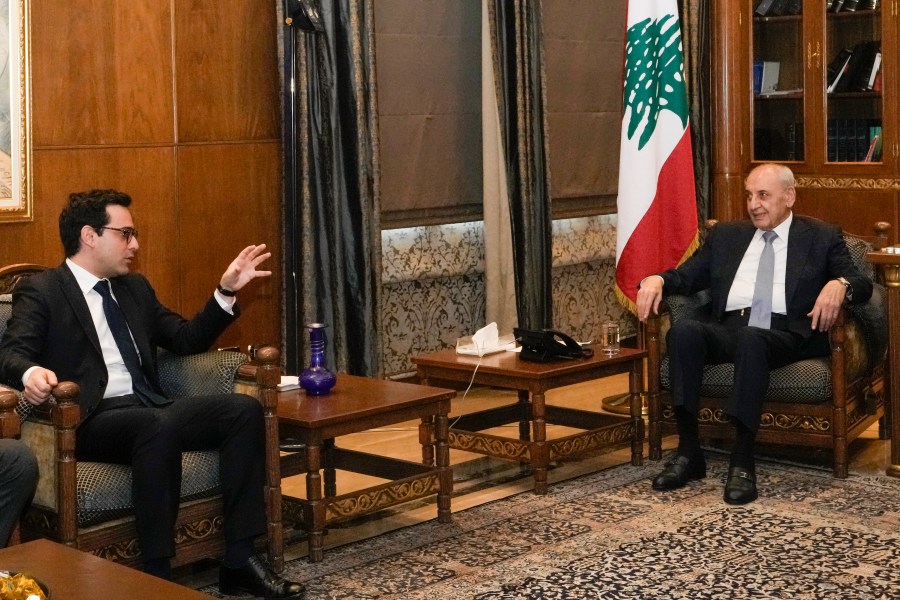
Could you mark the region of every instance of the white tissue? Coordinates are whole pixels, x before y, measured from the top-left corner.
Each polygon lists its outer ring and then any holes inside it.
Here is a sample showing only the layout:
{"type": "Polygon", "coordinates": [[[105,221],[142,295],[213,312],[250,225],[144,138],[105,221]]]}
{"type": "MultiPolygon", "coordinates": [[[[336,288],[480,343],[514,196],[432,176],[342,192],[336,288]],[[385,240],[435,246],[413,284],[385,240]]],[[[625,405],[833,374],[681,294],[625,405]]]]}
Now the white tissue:
{"type": "Polygon", "coordinates": [[[492,322],[475,332],[472,336],[459,339],[456,350],[458,354],[481,356],[515,348],[515,340],[513,334],[500,337],[496,322],[492,322]]]}

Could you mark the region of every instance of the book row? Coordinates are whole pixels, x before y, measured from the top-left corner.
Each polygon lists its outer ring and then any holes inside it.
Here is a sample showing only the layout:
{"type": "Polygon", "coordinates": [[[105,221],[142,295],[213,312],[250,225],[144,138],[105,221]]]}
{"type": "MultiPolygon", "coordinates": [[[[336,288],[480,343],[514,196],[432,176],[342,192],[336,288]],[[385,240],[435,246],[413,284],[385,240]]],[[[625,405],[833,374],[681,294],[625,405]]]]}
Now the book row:
{"type": "Polygon", "coordinates": [[[829,119],[827,123],[827,161],[832,162],[880,162],[882,157],[882,127],[880,122],[864,119],[829,119]]]}
{"type": "MultiPolygon", "coordinates": [[[[754,4],[754,15],[761,17],[793,15],[798,15],[802,13],[802,0],[756,0],[754,4]]],[[[825,10],[832,13],[862,11],[872,11],[877,9],[879,4],[878,0],[826,0],[825,10]]]]}
{"type": "Polygon", "coordinates": [[[842,48],[827,66],[827,93],[855,91],[881,91],[881,69],[882,57],[880,40],[860,42],[851,48],[842,48]]]}
{"type": "Polygon", "coordinates": [[[845,12],[875,10],[879,4],[878,0],[826,0],[826,11],[837,13],[838,12],[845,12]]]}
{"type": "Polygon", "coordinates": [[[799,15],[802,11],[802,0],[757,0],[754,5],[754,15],[759,16],[772,16],[799,15]]]}

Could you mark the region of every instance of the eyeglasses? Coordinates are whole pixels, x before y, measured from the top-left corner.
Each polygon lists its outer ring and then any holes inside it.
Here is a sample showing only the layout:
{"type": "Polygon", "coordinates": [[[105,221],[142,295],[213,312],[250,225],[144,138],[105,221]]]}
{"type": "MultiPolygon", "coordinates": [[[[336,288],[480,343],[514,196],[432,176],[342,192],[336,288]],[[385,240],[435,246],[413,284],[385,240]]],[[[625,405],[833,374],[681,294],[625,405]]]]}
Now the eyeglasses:
{"type": "Polygon", "coordinates": [[[126,242],[126,244],[130,243],[131,239],[138,237],[138,232],[135,228],[131,227],[127,227],[119,228],[113,227],[103,226],[99,229],[104,229],[116,231],[122,234],[126,242]]]}

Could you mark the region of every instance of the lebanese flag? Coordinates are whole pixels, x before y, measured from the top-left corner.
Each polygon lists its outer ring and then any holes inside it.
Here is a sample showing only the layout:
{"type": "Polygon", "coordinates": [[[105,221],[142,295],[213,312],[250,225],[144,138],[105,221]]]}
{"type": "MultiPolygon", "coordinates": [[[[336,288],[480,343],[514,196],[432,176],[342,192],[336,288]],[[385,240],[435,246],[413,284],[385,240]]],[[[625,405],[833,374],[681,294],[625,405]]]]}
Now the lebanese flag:
{"type": "Polygon", "coordinates": [[[644,277],[676,266],[688,258],[698,245],[698,223],[688,105],[684,76],[682,43],[677,0],[628,0],[620,163],[617,205],[618,209],[616,271],[616,293],[621,303],[634,313],[638,285],[644,277]]]}

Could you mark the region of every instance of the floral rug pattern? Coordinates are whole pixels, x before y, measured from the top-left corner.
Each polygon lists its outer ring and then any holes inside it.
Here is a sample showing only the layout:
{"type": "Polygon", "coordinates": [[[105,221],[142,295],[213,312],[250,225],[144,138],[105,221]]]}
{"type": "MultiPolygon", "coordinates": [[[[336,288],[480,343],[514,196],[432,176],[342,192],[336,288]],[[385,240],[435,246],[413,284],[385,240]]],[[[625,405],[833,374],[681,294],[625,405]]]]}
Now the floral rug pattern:
{"type": "MultiPolygon", "coordinates": [[[[884,599],[900,597],[900,479],[853,476],[846,480],[833,479],[830,471],[761,461],[757,466],[760,500],[742,507],[732,507],[721,501],[726,463],[712,457],[707,478],[670,493],[653,492],[648,481],[663,464],[647,460],[644,467],[621,466],[550,486],[547,496],[536,496],[528,492],[456,513],[452,525],[431,521],[327,551],[322,562],[311,565],[305,557],[288,563],[285,574],[308,585],[307,598],[502,599],[546,598],[636,599],[661,598],[720,599],[754,598],[817,599],[829,598],[884,599]]],[[[220,597],[214,585],[203,591],[220,597]]]]}

